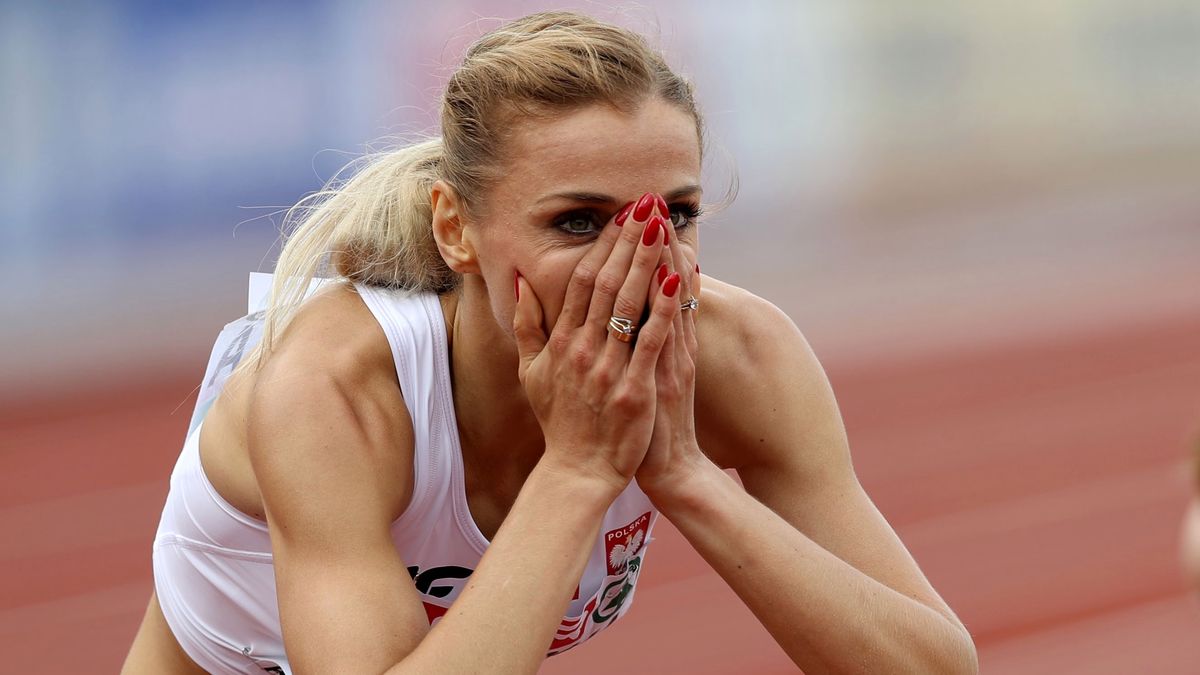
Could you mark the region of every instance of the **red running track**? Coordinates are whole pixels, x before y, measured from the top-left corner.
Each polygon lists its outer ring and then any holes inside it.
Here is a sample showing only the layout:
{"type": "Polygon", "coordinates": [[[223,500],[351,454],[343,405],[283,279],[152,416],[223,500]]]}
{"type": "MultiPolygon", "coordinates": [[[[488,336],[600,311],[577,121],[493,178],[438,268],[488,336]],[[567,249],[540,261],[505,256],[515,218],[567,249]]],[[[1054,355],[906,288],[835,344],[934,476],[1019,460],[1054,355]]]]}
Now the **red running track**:
{"type": "MultiPolygon", "coordinates": [[[[903,359],[866,368],[832,365],[829,371],[842,406],[861,479],[929,575],[975,635],[986,674],[1175,673],[1200,672],[1200,608],[1183,586],[1177,563],[1177,535],[1189,488],[1185,463],[1187,442],[1200,426],[1200,317],[1182,315],[1137,326],[1121,325],[1082,336],[933,358],[903,359]]],[[[151,591],[149,545],[191,407],[189,395],[199,371],[161,377],[116,392],[0,410],[0,646],[6,673],[116,672],[151,591]]],[[[665,521],[649,558],[632,613],[596,639],[547,663],[544,673],[771,673],[793,672],[783,654],[721,581],[665,521]]]]}

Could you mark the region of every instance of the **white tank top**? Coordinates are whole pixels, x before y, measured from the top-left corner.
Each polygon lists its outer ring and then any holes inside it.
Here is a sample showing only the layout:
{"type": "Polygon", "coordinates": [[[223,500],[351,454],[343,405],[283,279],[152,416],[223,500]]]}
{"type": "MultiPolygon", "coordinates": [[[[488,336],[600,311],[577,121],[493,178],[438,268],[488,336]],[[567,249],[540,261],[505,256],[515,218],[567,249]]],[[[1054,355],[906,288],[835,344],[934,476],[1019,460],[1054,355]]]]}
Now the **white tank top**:
{"type": "MultiPolygon", "coordinates": [[[[222,499],[205,476],[199,460],[198,439],[204,416],[233,368],[261,336],[263,314],[260,310],[226,326],[216,342],[201,389],[185,446],[171,477],[171,486],[155,542],[155,578],[165,615],[182,644],[193,635],[210,642],[187,650],[234,650],[250,656],[251,646],[256,653],[283,655],[269,537],[266,524],[239,511],[222,499]]],[[[440,618],[458,595],[489,544],[472,519],[465,495],[462,457],[452,396],[444,318],[437,295],[355,286],[388,338],[414,434],[413,494],[409,505],[391,528],[392,539],[416,587],[431,623],[440,618]]],[[[552,655],[567,650],[611,624],[630,607],[657,513],[635,482],[630,484],[609,507],[578,587],[547,654],[552,655]]]]}

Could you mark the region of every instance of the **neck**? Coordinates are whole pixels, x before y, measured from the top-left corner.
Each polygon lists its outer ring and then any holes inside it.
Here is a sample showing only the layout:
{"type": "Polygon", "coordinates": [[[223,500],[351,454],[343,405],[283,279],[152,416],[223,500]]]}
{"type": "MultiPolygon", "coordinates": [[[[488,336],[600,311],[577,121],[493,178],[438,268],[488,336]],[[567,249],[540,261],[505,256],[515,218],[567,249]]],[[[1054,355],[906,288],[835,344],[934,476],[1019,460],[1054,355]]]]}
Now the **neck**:
{"type": "Polygon", "coordinates": [[[447,325],[453,397],[464,459],[467,465],[487,474],[497,487],[514,482],[518,489],[544,451],[544,438],[518,378],[518,355],[512,337],[497,324],[492,312],[486,288],[478,277],[469,274],[456,292],[442,296],[441,302],[447,325]]]}

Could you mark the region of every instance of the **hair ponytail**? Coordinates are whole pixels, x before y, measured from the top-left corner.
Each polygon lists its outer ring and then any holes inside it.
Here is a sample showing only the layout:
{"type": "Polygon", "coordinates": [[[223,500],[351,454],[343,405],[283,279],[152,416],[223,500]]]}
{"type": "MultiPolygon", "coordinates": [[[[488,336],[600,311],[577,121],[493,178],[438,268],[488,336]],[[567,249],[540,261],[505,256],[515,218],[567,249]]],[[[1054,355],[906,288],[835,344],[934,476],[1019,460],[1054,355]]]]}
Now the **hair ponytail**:
{"type": "Polygon", "coordinates": [[[355,171],[349,179],[334,178],[321,190],[308,196],[287,211],[285,218],[286,241],[276,265],[258,360],[271,350],[274,340],[303,301],[313,278],[334,277],[368,285],[441,293],[455,288],[459,277],[448,268],[438,251],[432,234],[431,187],[439,177],[443,146],[441,138],[433,138],[407,147],[367,156],[349,165],[340,173],[355,171]]]}

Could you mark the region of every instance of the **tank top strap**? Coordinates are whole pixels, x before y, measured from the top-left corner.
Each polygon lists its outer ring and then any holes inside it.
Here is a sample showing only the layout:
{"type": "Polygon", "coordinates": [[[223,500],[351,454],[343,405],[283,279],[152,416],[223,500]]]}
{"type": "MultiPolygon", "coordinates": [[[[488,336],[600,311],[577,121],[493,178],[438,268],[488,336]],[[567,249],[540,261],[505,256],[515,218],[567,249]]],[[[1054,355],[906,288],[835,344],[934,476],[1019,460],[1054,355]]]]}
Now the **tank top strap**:
{"type": "Polygon", "coordinates": [[[412,422],[413,438],[413,494],[408,506],[395,526],[403,528],[408,524],[425,522],[440,506],[440,496],[447,493],[451,484],[451,472],[445,451],[448,433],[457,436],[457,429],[451,429],[453,404],[447,372],[448,352],[445,322],[436,294],[355,284],[356,289],[382,328],[390,345],[401,391],[412,422]]]}

